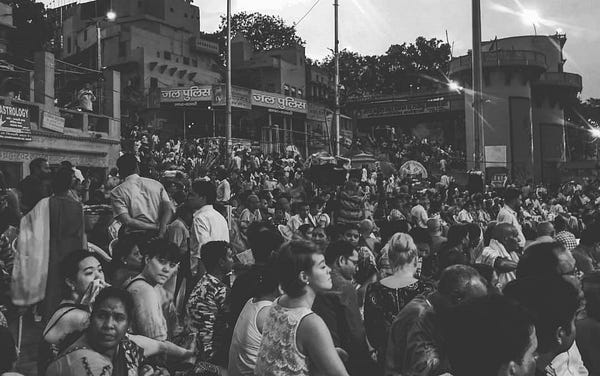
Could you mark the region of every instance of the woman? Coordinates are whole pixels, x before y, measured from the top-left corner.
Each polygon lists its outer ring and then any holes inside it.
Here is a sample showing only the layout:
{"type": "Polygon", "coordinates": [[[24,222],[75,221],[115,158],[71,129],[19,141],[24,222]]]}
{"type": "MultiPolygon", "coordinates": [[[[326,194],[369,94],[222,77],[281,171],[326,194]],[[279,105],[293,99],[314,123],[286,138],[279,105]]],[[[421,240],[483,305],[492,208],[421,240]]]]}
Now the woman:
{"type": "Polygon", "coordinates": [[[145,364],[144,350],[127,338],[126,334],[130,324],[133,305],[132,297],[125,291],[111,286],[102,290],[98,295],[93,305],[89,326],[81,337],[59,354],[58,358],[49,365],[46,376],[94,375],[131,376],[155,374],[151,366],[145,364]]]}
{"type": "Polygon", "coordinates": [[[143,261],[144,267],[140,274],[125,283],[125,289],[133,296],[134,306],[132,320],[132,333],[141,335],[158,340],[165,340],[170,337],[170,329],[166,322],[169,316],[169,323],[174,325],[176,316],[174,307],[167,308],[168,315],[164,314],[162,304],[165,300],[156,286],[161,286],[169,280],[178,267],[181,258],[180,249],[175,244],[163,239],[153,239],[143,250],[143,261]]]}
{"type": "MultiPolygon", "coordinates": [[[[67,255],[61,264],[61,273],[64,279],[64,298],[56,312],[52,316],[43,332],[43,342],[40,347],[42,352],[38,364],[40,370],[39,374],[43,374],[48,361],[53,359],[61,352],[75,341],[89,326],[90,310],[90,305],[101,288],[108,286],[104,280],[104,275],[101,263],[97,255],[85,250],[78,250],[67,255]]],[[[144,348],[145,355],[150,356],[158,353],[167,354],[174,357],[181,358],[193,356],[193,351],[189,351],[170,343],[155,341],[145,337],[133,335],[129,338],[144,348]]]]}
{"type": "Polygon", "coordinates": [[[272,264],[260,269],[257,277],[258,283],[256,287],[255,296],[247,301],[240,313],[233,332],[232,340],[229,352],[229,359],[228,372],[230,376],[254,375],[254,370],[262,338],[262,334],[268,311],[274,300],[279,296],[278,283],[272,264]]]}
{"type": "Polygon", "coordinates": [[[393,274],[369,285],[366,294],[364,312],[366,333],[370,343],[376,350],[379,361],[383,361],[385,354],[385,349],[390,328],[393,321],[403,307],[417,295],[426,293],[434,289],[433,284],[414,278],[417,271],[418,250],[411,236],[404,233],[396,233],[389,241],[387,245],[389,262],[392,268],[393,274]]]}
{"type": "Polygon", "coordinates": [[[348,375],[343,364],[334,347],[330,332],[322,319],[311,310],[317,292],[332,289],[330,269],[326,264],[324,258],[310,242],[292,241],[282,246],[277,259],[276,268],[280,285],[285,295],[277,299],[269,310],[263,327],[261,344],[258,353],[255,371],[256,376],[305,375],[325,374],[330,375],[348,375]]]}
{"type": "Polygon", "coordinates": [[[145,242],[145,237],[138,233],[130,233],[122,236],[111,243],[112,247],[113,262],[111,266],[112,270],[112,277],[110,280],[114,286],[121,286],[128,280],[133,278],[141,272],[143,265],[143,258],[139,247],[145,242]]]}
{"type": "Polygon", "coordinates": [[[447,236],[447,240],[443,245],[438,255],[437,266],[437,272],[441,273],[446,267],[457,264],[461,264],[468,265],[471,257],[469,250],[470,240],[469,235],[469,231],[466,225],[457,224],[450,227],[447,236]]]}

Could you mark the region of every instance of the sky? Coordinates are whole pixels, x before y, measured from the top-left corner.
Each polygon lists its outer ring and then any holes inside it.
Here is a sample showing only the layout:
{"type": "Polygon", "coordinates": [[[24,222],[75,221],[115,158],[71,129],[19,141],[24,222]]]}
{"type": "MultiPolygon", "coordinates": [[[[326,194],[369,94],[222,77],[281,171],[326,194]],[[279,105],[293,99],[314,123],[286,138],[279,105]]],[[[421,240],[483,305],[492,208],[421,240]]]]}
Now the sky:
{"type": "MultiPolygon", "coordinates": [[[[412,43],[419,36],[446,40],[446,31],[455,56],[464,55],[471,46],[471,0],[339,0],[339,31],[340,49],[346,48],[364,55],[383,54],[391,44],[412,43]]],[[[564,51],[566,60],[565,71],[581,74],[583,79],[582,99],[591,97],[600,98],[600,71],[597,67],[600,60],[600,8],[597,0],[481,0],[482,41],[511,36],[534,34],[534,25],[523,21],[522,10],[532,10],[540,16],[536,26],[537,34],[554,34],[558,28],[568,35],[564,51]]],[[[289,24],[295,24],[316,3],[313,9],[297,26],[297,32],[306,42],[306,56],[315,59],[321,59],[330,53],[333,46],[334,25],[333,20],[333,0],[260,0],[232,0],[232,12],[247,11],[281,16],[289,24]]],[[[217,29],[221,17],[226,11],[226,0],[193,0],[200,9],[200,23],[202,31],[211,32],[217,29]]]]}

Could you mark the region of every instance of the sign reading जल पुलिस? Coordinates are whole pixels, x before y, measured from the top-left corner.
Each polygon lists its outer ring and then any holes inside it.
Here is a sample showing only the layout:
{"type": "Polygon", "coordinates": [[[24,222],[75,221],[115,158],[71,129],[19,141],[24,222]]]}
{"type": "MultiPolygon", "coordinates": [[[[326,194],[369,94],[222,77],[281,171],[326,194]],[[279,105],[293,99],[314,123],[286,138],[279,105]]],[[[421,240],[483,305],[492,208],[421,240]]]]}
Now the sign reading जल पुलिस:
{"type": "Polygon", "coordinates": [[[30,115],[28,108],[17,107],[8,105],[0,105],[0,139],[7,139],[27,141],[31,141],[30,115]]]}

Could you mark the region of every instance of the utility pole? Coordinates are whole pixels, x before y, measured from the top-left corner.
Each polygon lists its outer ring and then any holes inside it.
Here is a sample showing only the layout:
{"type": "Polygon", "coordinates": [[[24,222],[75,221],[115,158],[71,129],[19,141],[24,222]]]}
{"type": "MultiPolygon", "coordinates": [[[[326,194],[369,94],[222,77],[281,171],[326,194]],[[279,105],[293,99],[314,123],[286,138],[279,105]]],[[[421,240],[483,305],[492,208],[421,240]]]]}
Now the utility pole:
{"type": "Polygon", "coordinates": [[[483,131],[482,92],[483,88],[482,83],[481,39],[481,13],[480,0],[472,0],[472,64],[473,102],[472,106],[473,110],[473,119],[475,152],[474,157],[475,165],[475,169],[481,171],[485,174],[484,136],[483,131]]]}
{"type": "Polygon", "coordinates": [[[232,74],[231,65],[231,0],[227,0],[227,58],[226,91],[226,161],[230,161],[232,149],[231,151],[232,125],[232,91],[231,78],[232,74]]]}
{"type": "Polygon", "coordinates": [[[97,96],[98,100],[98,114],[103,114],[103,84],[102,79],[103,81],[102,72],[102,43],[101,20],[96,20],[97,44],[97,69],[99,72],[97,96]]]}
{"type": "Polygon", "coordinates": [[[338,27],[338,6],[339,8],[338,0],[334,0],[334,51],[335,73],[334,83],[335,85],[335,111],[334,118],[335,130],[334,134],[335,140],[334,139],[335,152],[337,156],[341,156],[340,147],[340,111],[339,88],[339,50],[338,27]]]}

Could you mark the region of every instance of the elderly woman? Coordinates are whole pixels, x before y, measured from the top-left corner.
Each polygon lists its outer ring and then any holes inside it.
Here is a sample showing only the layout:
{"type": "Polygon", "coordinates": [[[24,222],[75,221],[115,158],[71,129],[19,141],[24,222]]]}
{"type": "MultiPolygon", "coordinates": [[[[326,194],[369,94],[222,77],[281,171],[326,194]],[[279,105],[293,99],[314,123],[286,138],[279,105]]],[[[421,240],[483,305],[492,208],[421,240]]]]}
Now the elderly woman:
{"type": "Polygon", "coordinates": [[[348,374],[341,359],[336,352],[330,332],[322,319],[311,310],[317,292],[332,289],[332,280],[324,258],[311,243],[300,241],[293,241],[284,245],[280,250],[276,264],[276,270],[279,275],[279,283],[285,294],[276,300],[268,311],[261,331],[262,339],[256,362],[255,374],[259,376],[293,375],[302,376],[317,374],[338,375],[344,376],[348,374]]]}
{"type": "Polygon", "coordinates": [[[381,362],[385,355],[385,348],[389,331],[393,321],[403,307],[417,295],[426,293],[434,289],[434,285],[429,282],[417,279],[415,275],[417,271],[418,251],[416,246],[410,235],[403,233],[396,233],[389,241],[387,245],[389,262],[392,268],[393,274],[369,285],[366,293],[364,311],[366,333],[370,343],[375,349],[381,362]]]}

